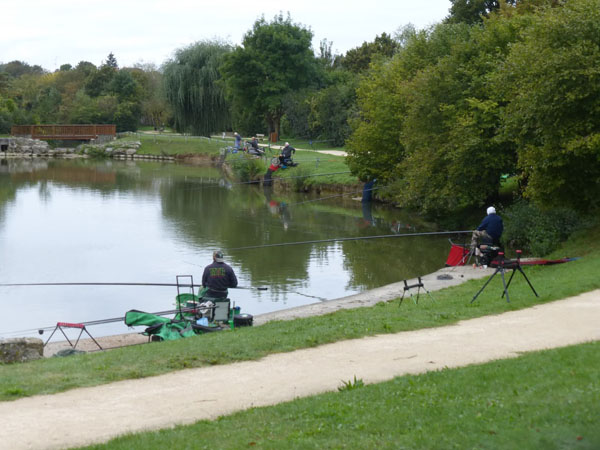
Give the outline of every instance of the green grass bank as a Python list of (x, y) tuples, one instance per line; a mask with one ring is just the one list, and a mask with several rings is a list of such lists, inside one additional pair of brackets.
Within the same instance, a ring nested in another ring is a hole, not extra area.
[(274, 321), (259, 327), (245, 328), (199, 336), (178, 341), (147, 344), (104, 352), (73, 356), (66, 358), (51, 358), (28, 363), (0, 366), (0, 401), (7, 401), (31, 395), (55, 393), (78, 387), (98, 385), (119, 380), (140, 378), (182, 369), (256, 359), (269, 354), (316, 346), (345, 339), (447, 325), (461, 320), (525, 308), (600, 288), (600, 226), (576, 234), (551, 257), (580, 256), (579, 260), (560, 265), (529, 267), (524, 269), (541, 297), (535, 297), (523, 277), (516, 276), (511, 287), (511, 304), (498, 298), (503, 286), (498, 276), (472, 305), (469, 301), (482, 285), (483, 280), (476, 280), (435, 292), (436, 303), (425, 300), (416, 305), (406, 301), (399, 308), (399, 299), (372, 307), (338, 311), (328, 315), (290, 321)]
[[(311, 144), (307, 141), (292, 141), (292, 145), (303, 150), (297, 150), (293, 158), (299, 165), (295, 167), (277, 171), (273, 176), (279, 183), (283, 183), (286, 188), (298, 190), (338, 190), (350, 187), (358, 188), (358, 180), (349, 173), (349, 169), (343, 156), (324, 154), (317, 151), (328, 147), (323, 143), (315, 143)], [(172, 156), (183, 161), (199, 158), (206, 161), (218, 161), (222, 150), (233, 146), (234, 142), (231, 138), (223, 139), (181, 135), (170, 133), (157, 134), (141, 133), (129, 133), (121, 135), (120, 140), (139, 140), (142, 144), (137, 153), (141, 155)], [(258, 165), (256, 171), (261, 179), (268, 167), (271, 159), (279, 154), (279, 146), (265, 147), (265, 157), (251, 162)], [(230, 166), (247, 159), (243, 152), (227, 153), (225, 161)]]

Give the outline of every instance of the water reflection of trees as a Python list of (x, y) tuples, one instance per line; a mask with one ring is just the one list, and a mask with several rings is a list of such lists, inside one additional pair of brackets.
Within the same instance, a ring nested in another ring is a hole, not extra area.
[[(447, 239), (408, 238), (285, 246), (233, 251), (239, 247), (317, 240), (433, 230), (432, 224), (413, 222), (414, 218), (398, 211), (377, 206), (369, 207), (347, 199), (301, 203), (306, 198), (255, 186), (241, 185), (225, 187), (215, 184), (221, 177), (220, 171), (213, 167), (198, 167), (150, 162), (73, 160), (31, 160), (13, 160), (0, 167), (0, 220), (4, 215), (5, 205), (14, 200), (19, 188), (37, 186), (42, 196), (52, 194), (50, 186), (55, 185), (90, 191), (107, 197), (122, 192), (135, 197), (153, 199), (159, 194), (164, 218), (172, 224), (175, 231), (190, 246), (209, 251), (222, 247), (230, 261), (241, 267), (253, 285), (270, 285), (270, 299), (284, 299), (287, 293), (307, 288), (310, 267), (331, 273), (331, 283), (340, 283), (336, 279), (344, 270), (350, 275), (349, 288), (357, 289), (374, 287), (424, 274), (443, 264), (448, 248)], [(344, 258), (339, 267), (332, 266), (331, 254), (341, 252)], [(210, 261), (197, 261), (201, 265)]]
[(332, 283), (336, 282), (335, 278), (343, 269), (350, 273), (350, 288), (355, 289), (374, 287), (427, 273), (443, 264), (448, 245), (446, 240), (426, 238), (397, 238), (382, 240), (344, 242), (341, 247), (344, 257), (343, 267), (328, 267), (332, 249), (340, 244), (327, 243), (235, 250), (240, 247), (385, 234), (432, 230), (431, 226), (420, 222), (410, 225), (396, 213), (387, 218), (382, 218), (381, 209), (369, 214), (365, 221), (363, 206), (355, 202), (352, 208), (342, 208), (317, 202), (294, 206), (294, 196), (284, 196), (269, 189), (245, 186), (234, 186), (230, 189), (218, 187), (195, 188), (182, 180), (163, 185), (161, 191), (163, 213), (188, 240), (208, 252), (220, 247), (224, 250), (229, 260), (242, 267), (252, 284), (270, 284), (272, 294), (305, 287), (311, 262), (332, 272)]
[[(175, 182), (165, 186), (161, 189), (163, 214), (176, 225), (178, 231), (197, 246), (211, 250), (221, 247), (228, 256), (229, 260), (241, 266), (243, 270), (249, 274), (253, 283), (288, 284), (290, 280), (306, 278), (311, 250), (310, 246), (292, 246), (230, 251), (235, 248), (301, 240), (306, 240), (306, 233), (295, 226), (295, 221), (305, 222), (303, 218), (281, 211), (279, 204), (274, 215), (262, 191), (255, 189), (250, 189), (246, 186), (235, 188), (230, 190), (216, 186), (195, 187), (183, 182)], [(281, 214), (286, 214), (287, 227), (283, 224)], [(318, 232), (312, 236), (321, 236)]]
[(351, 275), (350, 288), (358, 288), (362, 287), (371, 288), (431, 273), (434, 269), (443, 267), (449, 247), (448, 241), (444, 238), (434, 237), (399, 237), (373, 241), (352, 241), (343, 243), (344, 259), (344, 266)]

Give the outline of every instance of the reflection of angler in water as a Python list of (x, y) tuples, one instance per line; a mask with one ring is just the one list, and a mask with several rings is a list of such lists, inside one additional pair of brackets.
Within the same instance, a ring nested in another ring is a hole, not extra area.
[(271, 214), (274, 215), (279, 215), (282, 221), (284, 229), (287, 230), (291, 221), (291, 217), (289, 209), (285, 202), (279, 202), (273, 199), (272, 198), (272, 188), (269, 186), (264, 186), (263, 189), (265, 196), (267, 205)]
[(375, 226), (375, 221), (372, 215), (372, 202), (367, 202), (363, 201), (361, 202), (362, 206), (362, 209), (363, 219), (361, 222), (361, 228), (369, 226)]
[(400, 222), (394, 220), (392, 223), (390, 228), (393, 233), (400, 234), (404, 233), (407, 231), (415, 231), (416, 229), (415, 227), (408, 224), (404, 224)]
[(364, 222), (362, 223), (366, 226), (374, 226), (375, 222), (372, 215), (372, 195), (373, 187), (377, 179), (373, 179), (366, 182), (363, 188), (362, 199), (361, 199), (363, 218)]
[(361, 202), (371, 202), (372, 200), (372, 192), (374, 189), (374, 184), (375, 184), (377, 180), (375, 179), (371, 179), (373, 180), (368, 180), (365, 184), (363, 188), (362, 198)]
[(228, 189), (229, 190), (233, 189), (231, 188), (233, 187), (231, 182), (225, 179), (221, 179), (217, 182), (220, 187), (224, 187)]
[(291, 217), (289, 209), (286, 203), (281, 201), (280, 206), (280, 217), (282, 221), (284, 229), (287, 230), (291, 221)]

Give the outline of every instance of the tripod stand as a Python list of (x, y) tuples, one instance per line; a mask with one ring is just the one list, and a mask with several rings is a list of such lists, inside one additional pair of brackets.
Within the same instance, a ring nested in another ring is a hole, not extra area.
[[(520, 262), (521, 250), (517, 250), (517, 259), (505, 261), (503, 252), (498, 253), (499, 261), (493, 261), (491, 266), (496, 265), (496, 269), (483, 286), (472, 299), (471, 304), (476, 299), (485, 288), (489, 284), (496, 274), (500, 273), (502, 279), (504, 290), (502, 296), (506, 295), (507, 302), (510, 302), (508, 292), (508, 288), (516, 272), (519, 271), (523, 276), (536, 297), (540, 297), (539, 296), (522, 269)], [(506, 270), (513, 270), (508, 282), (506, 283), (504, 274)]]
[[(407, 280), (403, 280), (404, 282), (403, 293), (401, 297), (399, 306), (401, 306), (405, 295), (407, 291), (416, 287), (417, 289), (417, 293), (416, 302), (413, 298), (413, 300), (417, 305), (420, 291), (420, 288), (423, 288), (426, 293), (428, 294), (431, 299), (435, 304), (435, 300), (428, 290), (424, 286), (421, 277), (417, 277), (418, 282), (409, 286)], [(412, 298), (412, 292), (409, 292), (410, 298)]]

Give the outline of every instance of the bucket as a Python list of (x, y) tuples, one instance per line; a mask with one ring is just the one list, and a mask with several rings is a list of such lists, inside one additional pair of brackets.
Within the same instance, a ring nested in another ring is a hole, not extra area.
[(253, 316), (249, 314), (240, 314), (234, 316), (234, 321), (235, 327), (250, 326), (254, 325), (253, 324)]

